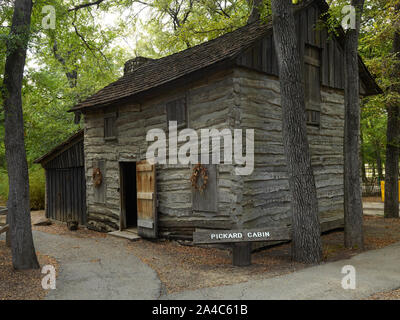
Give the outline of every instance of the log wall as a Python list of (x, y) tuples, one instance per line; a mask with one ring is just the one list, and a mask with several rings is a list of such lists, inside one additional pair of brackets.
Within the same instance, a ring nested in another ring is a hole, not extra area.
[[(282, 115), (280, 93), (280, 86), (278, 78), (243, 68), (237, 68), (235, 72), (234, 81), (238, 89), (242, 107), (241, 122), (242, 128), (255, 128), (255, 168), (252, 175), (244, 176), (243, 197), (243, 214), (240, 220), (241, 226), (247, 228), (276, 225), (282, 225), (290, 222), (291, 209), (290, 204), (291, 200), (286, 169), (282, 138)], [(329, 89), (323, 87), (321, 91), (322, 98), (320, 128), (308, 126), (308, 134), (318, 195), (320, 212), (335, 211), (343, 211), (343, 142), (344, 120), (344, 97), (341, 91)]]
[[(120, 227), (119, 162), (130, 161), (139, 161), (145, 158), (145, 154), (148, 147), (152, 142), (146, 142), (146, 134), (150, 129), (159, 128), (167, 132), (167, 126), (166, 103), (180, 97), (185, 96), (188, 110), (188, 127), (199, 131), (202, 128), (216, 129), (229, 128), (227, 121), (234, 108), (233, 79), (233, 71), (229, 70), (206, 78), (202, 81), (177, 90), (161, 97), (149, 100), (137, 107), (114, 107), (119, 113), (116, 121), (117, 129), (117, 140), (104, 140), (104, 113), (100, 112), (85, 114), (85, 167), (87, 182), (88, 227), (100, 231), (113, 231)], [(232, 228), (232, 214), (241, 204), (231, 192), (238, 178), (231, 174), (233, 167), (228, 165), (218, 166), (217, 178), (218, 190), (216, 195), (218, 208), (217, 212), (204, 212), (192, 210), (192, 189), (190, 181), (191, 171), (190, 165), (157, 165), (157, 184), (159, 223), (161, 234), (172, 236), (178, 234), (190, 237), (194, 228)], [(105, 192), (104, 203), (96, 201), (96, 190), (93, 185), (92, 178), (92, 170), (104, 159), (103, 181)]]
[[(198, 131), (202, 128), (232, 129), (237, 128), (255, 128), (255, 171), (249, 176), (238, 176), (234, 174), (234, 165), (217, 165), (217, 212), (194, 211), (192, 206), (191, 167), (187, 165), (157, 165), (157, 188), (160, 236), (191, 238), (194, 228), (226, 229), (235, 228), (251, 228), (265, 226), (288, 224), (290, 219), (290, 200), (281, 133), (281, 115), (279, 82), (276, 77), (242, 67), (237, 68), (207, 77), (204, 81), (195, 83), (165, 95), (146, 101), (139, 106), (133, 102), (131, 106), (118, 108), (117, 127), (117, 140), (104, 141), (104, 114), (100, 112), (85, 114), (85, 166), (87, 189), (88, 227), (100, 231), (112, 231), (120, 228), (120, 183), (119, 162), (145, 160), (145, 153), (151, 142), (146, 143), (145, 136), (151, 128), (159, 128), (167, 132), (166, 103), (179, 97), (186, 96), (188, 112), (188, 127)], [(309, 136), (318, 192), (320, 213), (335, 210), (341, 210), (343, 205), (343, 187), (342, 183), (343, 167), (342, 147), (344, 116), (343, 92), (325, 88), (322, 91), (321, 122), (320, 128), (309, 128)], [(92, 182), (92, 170), (100, 161), (104, 161), (104, 202), (96, 202), (95, 189)]]

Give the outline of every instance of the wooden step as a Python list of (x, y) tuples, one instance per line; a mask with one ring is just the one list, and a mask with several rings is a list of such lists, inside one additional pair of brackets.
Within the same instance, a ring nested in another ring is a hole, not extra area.
[(128, 228), (123, 230), (123, 232), (127, 232), (136, 234), (137, 236), (138, 234), (138, 232), (136, 227), (134, 228)]
[(142, 238), (136, 233), (125, 230), (121, 231), (116, 231), (107, 233), (109, 234), (109, 235), (121, 238), (127, 239), (132, 241), (136, 241)]

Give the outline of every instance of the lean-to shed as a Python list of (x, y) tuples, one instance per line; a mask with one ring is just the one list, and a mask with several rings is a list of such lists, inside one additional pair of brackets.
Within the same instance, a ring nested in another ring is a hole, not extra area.
[(87, 221), (86, 214), (86, 185), (84, 165), (84, 161), (83, 130), (81, 130), (57, 146), (45, 155), (35, 161), (35, 163), (40, 163), (45, 170), (46, 180), (46, 197), (45, 210), (47, 218), (64, 222), (70, 220), (77, 221), (82, 225), (86, 225)]

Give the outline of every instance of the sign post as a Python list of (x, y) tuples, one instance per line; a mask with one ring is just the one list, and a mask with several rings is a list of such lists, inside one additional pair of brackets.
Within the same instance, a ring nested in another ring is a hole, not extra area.
[(291, 231), (290, 227), (273, 227), (269, 228), (234, 230), (200, 230), (193, 233), (193, 244), (233, 244), (233, 265), (238, 266), (246, 266), (251, 265), (251, 242), (262, 241), (285, 241), (291, 239)]

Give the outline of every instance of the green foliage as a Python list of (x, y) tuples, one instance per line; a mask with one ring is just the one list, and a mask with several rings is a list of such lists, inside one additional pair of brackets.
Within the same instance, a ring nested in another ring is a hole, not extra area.
[[(45, 177), (44, 170), (38, 165), (34, 165), (29, 171), (30, 193), (30, 203), (31, 209), (37, 210), (44, 209), (45, 201)], [(9, 186), (8, 185), (8, 178), (7, 171), (0, 168), (0, 205), (6, 205), (8, 197)]]
[(8, 191), (9, 193), (8, 184), (8, 178), (7, 171), (4, 169), (0, 168), (0, 205), (4, 206), (5, 205), (8, 198)]
[(146, 2), (148, 7), (152, 8), (149, 18), (144, 22), (140, 23), (133, 31), (137, 33), (139, 40), (137, 41), (135, 51), (136, 55), (141, 55), (156, 58), (171, 54), (196, 45), (205, 41), (213, 39), (223, 34), (231, 31), (245, 24), (251, 9), (247, 0), (214, 0), (182, 1), (182, 5), (177, 5), (177, 0), (150, 0)]
[(31, 209), (36, 210), (44, 209), (45, 201), (45, 176), (44, 169), (39, 166), (40, 165), (36, 165), (31, 168), (29, 175), (30, 187), (30, 203)]

